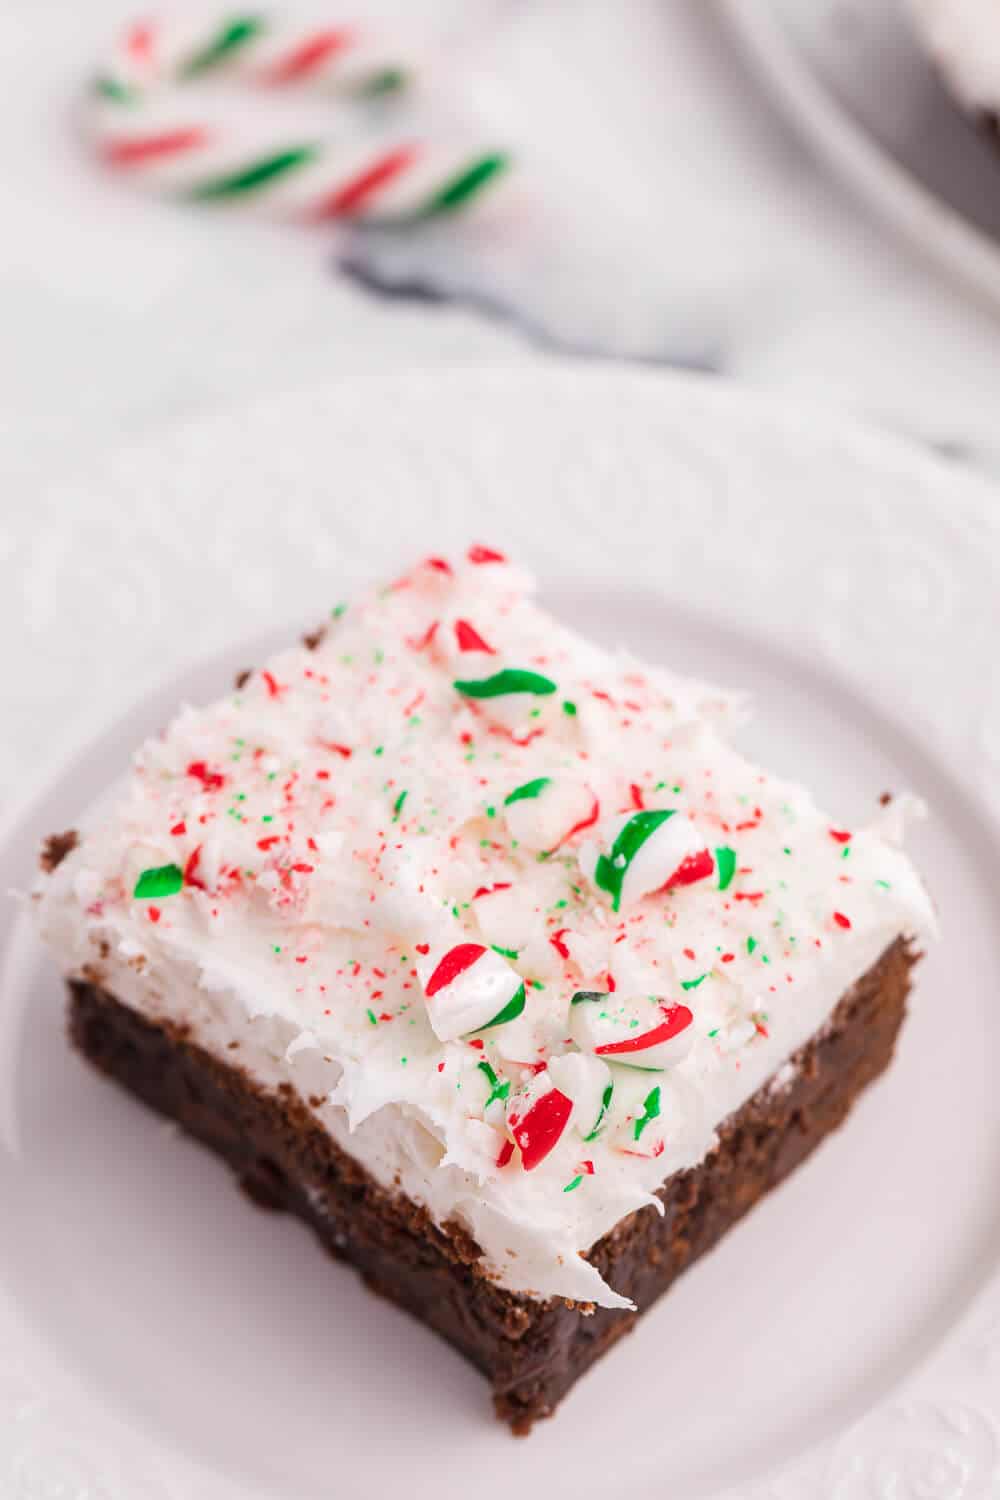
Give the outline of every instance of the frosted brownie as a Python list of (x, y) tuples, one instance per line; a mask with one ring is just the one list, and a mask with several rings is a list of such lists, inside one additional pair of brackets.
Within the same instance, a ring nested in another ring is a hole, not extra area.
[(934, 926), (925, 889), (899, 846), (905, 800), (859, 830), (828, 819), (801, 787), (764, 774), (729, 743), (743, 716), (742, 700), (588, 643), (537, 608), (527, 578), (492, 549), (474, 546), (461, 561), (430, 557), (395, 582), (335, 611), (326, 628), (241, 679), (240, 687), (208, 708), (183, 708), (164, 735), (142, 746), (117, 803), (46, 846), (36, 903), (41, 927), (71, 984), (71, 1035), (92, 1061), (228, 1158), (257, 1200), (294, 1210), (375, 1286), (446, 1336), (491, 1378), (498, 1412), (519, 1432), (550, 1411), (581, 1372), (703, 1251), (842, 1119), (859, 1090), (887, 1065), (904, 1008), (914, 947)]

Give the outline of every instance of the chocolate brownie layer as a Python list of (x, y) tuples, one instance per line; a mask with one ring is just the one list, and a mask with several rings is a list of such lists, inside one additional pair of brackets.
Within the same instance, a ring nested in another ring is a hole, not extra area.
[[(542, 1302), (498, 1288), (478, 1267), (478, 1248), (459, 1227), (437, 1228), (422, 1209), (398, 1192), (387, 1191), (333, 1143), (288, 1084), (276, 1093), (264, 1091), (236, 1065), (221, 1062), (188, 1039), (182, 1029), (153, 1025), (94, 984), (71, 981), (70, 1027), (73, 1041), (93, 1063), (228, 1160), (255, 1202), (292, 1211), (312, 1225), (327, 1249), (356, 1266), (370, 1286), (413, 1313), (466, 1355), (492, 1382), (496, 1412), (520, 1435), (552, 1410), (583, 1371), (634, 1324), (637, 1313), (574, 1306), (558, 1299)], [(613, 1286), (644, 1310), (844, 1119), (858, 1093), (888, 1065), (902, 1018), (914, 956), (901, 939), (844, 995), (823, 1030), (795, 1054), (787, 1085), (765, 1085), (720, 1127), (718, 1147), (696, 1168), (674, 1175), (661, 1190), (665, 1215), (650, 1207), (631, 1214), (595, 1245), (588, 1256)]]

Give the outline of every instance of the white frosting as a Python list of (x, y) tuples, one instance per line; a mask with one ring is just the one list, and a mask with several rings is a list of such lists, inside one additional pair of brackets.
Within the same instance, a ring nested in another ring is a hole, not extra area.
[(970, 109), (989, 111), (1000, 109), (1000, 7), (995, 0), (908, 0), (916, 22), (929, 50), (964, 104)]
[[(205, 709), (184, 708), (164, 735), (139, 750), (126, 792), (92, 819), (78, 846), (40, 885), (40, 926), (68, 973), (94, 972), (123, 1002), (152, 1017), (186, 1023), (202, 1046), (269, 1087), (290, 1082), (335, 1140), (388, 1188), (397, 1185), (441, 1223), (457, 1219), (482, 1247), (484, 1268), (509, 1290), (627, 1307), (583, 1256), (604, 1233), (713, 1148), (717, 1126), (821, 1027), (842, 993), (899, 934), (934, 929), (928, 898), (889, 826), (847, 833), (818, 811), (803, 788), (766, 776), (728, 745), (739, 700), (589, 645), (536, 608), (526, 579), (503, 561), (430, 562), (336, 615), (319, 648), (282, 651), (240, 689)], [(649, 839), (629, 854), (618, 838), (640, 811), (674, 813), (634, 824)], [(606, 1048), (648, 1032), (653, 1048), (616, 1061)], [(621, 902), (594, 871), (618, 849)], [(514, 691), (485, 696), (478, 684), (504, 670), (523, 674), (494, 684)], [(149, 897), (149, 871), (166, 869), (166, 895)], [(570, 1002), (579, 991), (612, 993), (609, 1001)]]

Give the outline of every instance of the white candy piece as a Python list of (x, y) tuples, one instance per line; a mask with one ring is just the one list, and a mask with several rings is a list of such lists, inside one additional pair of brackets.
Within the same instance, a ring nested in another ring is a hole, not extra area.
[(480, 932), (487, 943), (505, 949), (520, 951), (534, 938), (544, 935), (544, 918), (539, 914), (534, 896), (520, 884), (511, 884), (493, 891), (487, 888), (483, 894), (474, 896), (473, 909)]
[(606, 1128), (614, 1090), (611, 1070), (599, 1058), (580, 1052), (571, 1052), (550, 1058), (548, 1070), (555, 1086), (573, 1102), (571, 1125), (584, 1140), (592, 1140)]
[(525, 1005), (525, 987), (519, 976), (505, 960), (491, 949), (473, 942), (463, 941), (432, 947), (426, 956), (418, 953), (416, 966), (427, 1004), (427, 1011), (431, 1026), (439, 1040), (451, 1041), (493, 1024), (501, 1024), (521, 1014)]
[(594, 794), (584, 782), (570, 773), (555, 771), (550, 774), (536, 777), (513, 788), (504, 799), (504, 817), (512, 837), (517, 843), (534, 852), (554, 850), (570, 833), (595, 816), (598, 804)]
[(620, 816), (604, 827), (600, 846), (589, 844), (580, 853), (581, 866), (596, 887), (610, 896), (615, 911), (631, 907), (644, 897), (672, 883), (687, 884), (710, 875), (714, 872), (714, 860), (705, 841), (686, 815), (677, 812), (650, 809)]
[(570, 1012), (570, 1032), (573, 1040), (580, 1049), (607, 1061), (638, 1069), (660, 1071), (676, 1066), (689, 1054), (694, 1040), (693, 1014), (686, 1005), (653, 996), (634, 996), (581, 991), (573, 999)]

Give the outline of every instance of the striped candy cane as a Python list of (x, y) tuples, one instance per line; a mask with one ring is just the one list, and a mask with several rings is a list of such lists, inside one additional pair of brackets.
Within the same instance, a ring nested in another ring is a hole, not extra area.
[(249, 114), (244, 123), (217, 125), (194, 109), (187, 85), (219, 76), (279, 92), (293, 86), (348, 101), (407, 90), (419, 74), (418, 49), (391, 45), (359, 26), (337, 25), (296, 30), (266, 16), (249, 13), (224, 17), (204, 26), (139, 22), (131, 25), (94, 83), (91, 122), (98, 156), (120, 173), (165, 192), (195, 201), (253, 201), (314, 223), (342, 219), (381, 224), (418, 222), (470, 206), (507, 176), (511, 158), (506, 151), (483, 149), (467, 140), (386, 139), (384, 135), (277, 139)]

